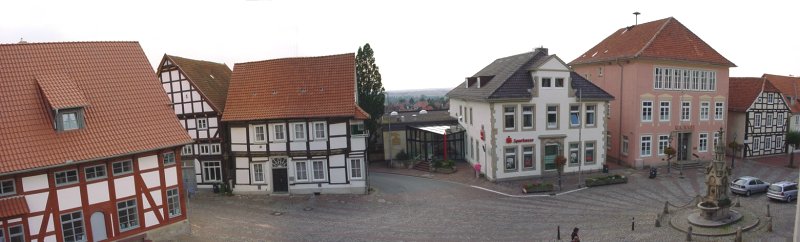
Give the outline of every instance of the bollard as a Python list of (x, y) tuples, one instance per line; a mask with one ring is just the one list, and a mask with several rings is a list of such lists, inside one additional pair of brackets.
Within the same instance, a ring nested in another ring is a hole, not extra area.
[(668, 207), (669, 203), (670, 202), (666, 201), (664, 206), (663, 213), (664, 214), (669, 214), (669, 210)]
[(657, 214), (655, 222), (655, 227), (661, 227), (660, 218), (661, 218), (661, 214)]
[(773, 218), (769, 217), (767, 219), (767, 232), (773, 232), (773, 226), (772, 219)]
[(560, 226), (561, 225), (557, 226), (557, 240), (561, 240), (560, 231)]
[(689, 226), (688, 229), (687, 234), (686, 241), (692, 241), (692, 226)]
[(631, 222), (631, 230), (634, 231), (635, 231), (635, 222), (634, 224), (635, 219), (636, 218), (632, 217)]
[(737, 197), (736, 202), (734, 205), (734, 207), (740, 207), (740, 199), (741, 198)]
[(734, 242), (742, 242), (742, 231), (740, 225), (738, 228), (737, 226), (737, 230), (735, 235)]
[(768, 203), (766, 207), (767, 210), (766, 217), (771, 217), (770, 210), (770, 206)]

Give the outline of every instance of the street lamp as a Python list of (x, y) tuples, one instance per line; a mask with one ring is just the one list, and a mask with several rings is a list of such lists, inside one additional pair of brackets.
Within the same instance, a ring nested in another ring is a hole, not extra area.
[(393, 118), (399, 114), (395, 111), (393, 111), (390, 113), (389, 122), (389, 130), (388, 135), (389, 133), (389, 140), (388, 138), (389, 144), (389, 152), (390, 160), (389, 158), (390, 164), (389, 162), (388, 167), (390, 167), (392, 166), (394, 154), (393, 153), (393, 145), (394, 147), (393, 140), (393, 136), (391, 127), (391, 123)]

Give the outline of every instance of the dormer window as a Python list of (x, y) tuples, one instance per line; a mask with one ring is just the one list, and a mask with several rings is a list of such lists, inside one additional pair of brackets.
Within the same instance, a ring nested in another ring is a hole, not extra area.
[(72, 109), (58, 110), (56, 117), (56, 129), (59, 131), (66, 131), (75, 130), (79, 129), (84, 128), (84, 117), (82, 108), (75, 108), (77, 109)]

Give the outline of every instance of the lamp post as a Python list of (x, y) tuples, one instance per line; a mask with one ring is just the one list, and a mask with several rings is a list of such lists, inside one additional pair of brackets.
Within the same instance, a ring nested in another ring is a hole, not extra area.
[(389, 133), (389, 140), (388, 138), (389, 144), (389, 155), (390, 157), (388, 167), (390, 167), (392, 166), (394, 154), (393, 153), (393, 148), (394, 144), (393, 139), (393, 135), (392, 131), (391, 124), (393, 118), (399, 114), (395, 111), (393, 111), (390, 113), (389, 122), (389, 130), (388, 135)]
[(738, 144), (737, 142), (736, 144), (737, 134), (735, 131), (732, 142), (736, 145), (733, 145), (732, 150), (733, 150), (731, 160), (731, 169), (734, 169), (735, 167), (735, 163), (734, 165), (735, 160), (735, 156), (737, 152)]
[[(587, 148), (582, 143), (582, 127), (585, 123), (580, 122), (580, 116), (578, 121), (579, 125), (579, 141), (579, 147), (583, 147), (583, 149)], [(582, 161), (578, 160), (579, 165), (578, 178), (578, 188), (582, 187), (581, 177), (582, 175)], [(583, 108), (583, 105), (581, 101), (582, 96), (581, 89), (576, 89), (578, 99), (579, 109)], [(575, 159), (580, 156), (576, 155)], [(585, 157), (585, 151), (584, 152), (583, 152)], [(579, 151), (580, 153), (580, 148)]]

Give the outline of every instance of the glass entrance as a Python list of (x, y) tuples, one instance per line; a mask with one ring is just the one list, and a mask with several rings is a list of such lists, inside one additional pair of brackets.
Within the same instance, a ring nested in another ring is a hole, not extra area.
[(677, 160), (681, 161), (685, 160), (689, 160), (690, 154), (690, 149), (689, 149), (691, 146), (690, 142), (691, 138), (691, 133), (678, 133), (677, 148)]
[(555, 161), (554, 161), (557, 155), (558, 155), (559, 145), (557, 144), (547, 144), (544, 148), (544, 160), (543, 158), (544, 165), (544, 169), (547, 170), (552, 170), (556, 169)]

